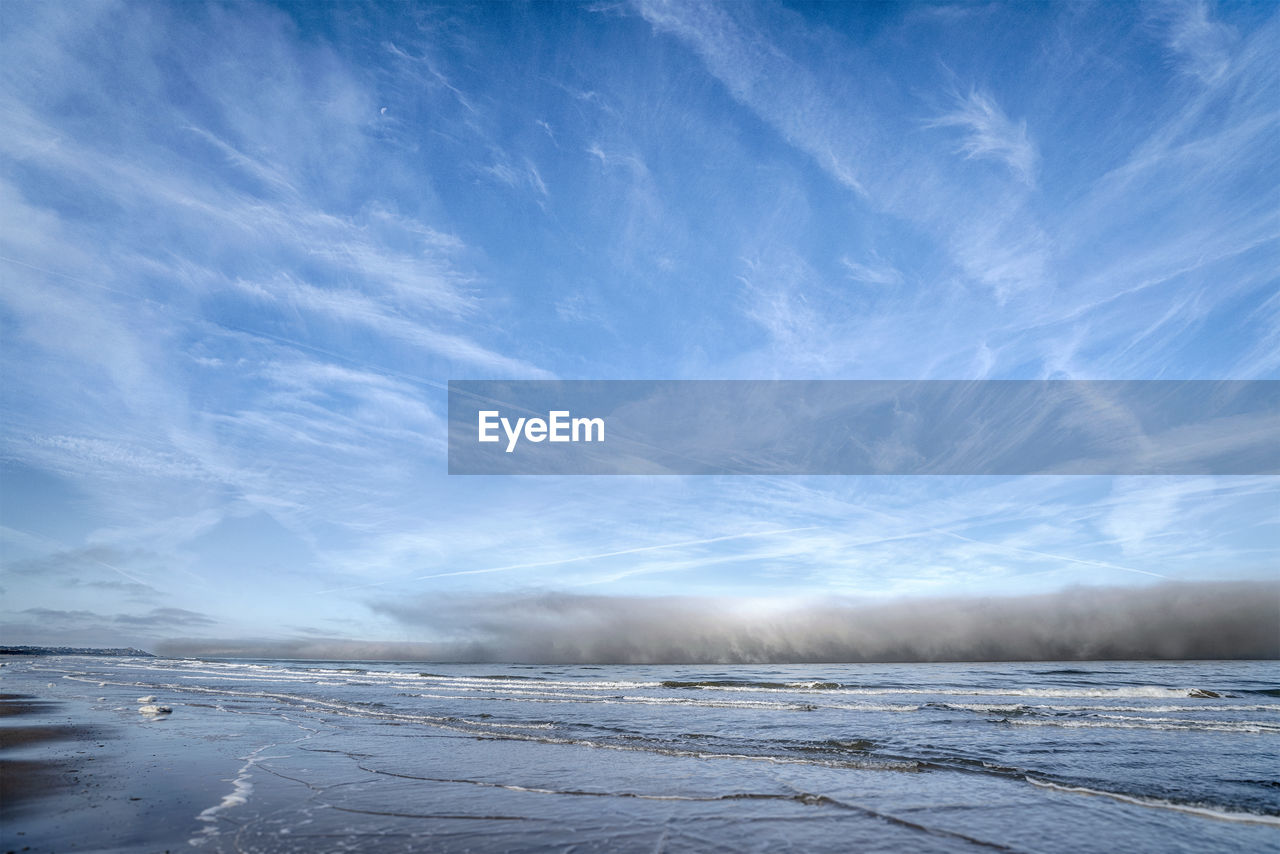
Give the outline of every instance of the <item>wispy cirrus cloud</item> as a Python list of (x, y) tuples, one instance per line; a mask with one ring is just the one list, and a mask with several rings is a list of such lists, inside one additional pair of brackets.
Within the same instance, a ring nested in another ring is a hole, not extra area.
[[(156, 528), (151, 519), (183, 504), (168, 497), (185, 490), (192, 526), (177, 518), (171, 529), (197, 538), (254, 504), (295, 524), (302, 508), (335, 500), (305, 449), (322, 447), (355, 463), (438, 451), (441, 444), (421, 441), (437, 424), (429, 394), (392, 376), (450, 371), (547, 376), (546, 371), (483, 342), (497, 329), (484, 314), (487, 286), (469, 266), (479, 255), (446, 225), (401, 212), (394, 199), (338, 191), (363, 173), (376, 95), (331, 52), (291, 41), (275, 13), (254, 7), (251, 45), (241, 44), (241, 24), (211, 12), (203, 37), (162, 9), (135, 12), (130, 40), (136, 47), (112, 71), (137, 97), (124, 105), (103, 87), (76, 88), (87, 54), (101, 48), (88, 18), (109, 29), (97, 12), (82, 20), (56, 9), (30, 10), (14, 22), (23, 35), (7, 42), (24, 59), (6, 68), (0, 104), (11, 125), (0, 151), (12, 167), (3, 186), (5, 216), (14, 223), (0, 243), (5, 272), (0, 304), (21, 331), (5, 374), (23, 375), (10, 391), (32, 402), (6, 441), (9, 457), (80, 484), (110, 508), (100, 529), (118, 539)], [(146, 45), (187, 43), (182, 72), (202, 98), (170, 101)], [(74, 90), (88, 114), (114, 114), (115, 134), (84, 134), (75, 116), (49, 106)], [(74, 185), (84, 204), (77, 208), (39, 202), (29, 193), (34, 179), (49, 187)], [(219, 46), (248, 49), (245, 68), (223, 69)], [(326, 336), (338, 330), (365, 338), (359, 355)], [(410, 371), (381, 344), (417, 353)], [(370, 505), (366, 487), (352, 490), (351, 508)], [(12, 369), (15, 360), (41, 365), (40, 374)], [(50, 417), (82, 429), (49, 432)], [(283, 72), (259, 77), (248, 66), (268, 66)], [(91, 390), (75, 397), (50, 393), (56, 388)], [(103, 210), (127, 211), (120, 220), (101, 216)]]
[(354, 289), (321, 287), (286, 276), (263, 283), (238, 280), (228, 286), (257, 301), (281, 303), (287, 307), (324, 315), (345, 326), (361, 326), (389, 338), (406, 342), (444, 359), (501, 376), (516, 376), (534, 379), (551, 377), (548, 372), (522, 361), (487, 349), (464, 335), (435, 329), (385, 301)]
[[(1030, 72), (1047, 99), (1012, 119), (1007, 92), (1026, 93), (1029, 83), (995, 76), (984, 79), (964, 70), (960, 42), (936, 44), (937, 75), (915, 74), (907, 92), (874, 59), (881, 43), (860, 44), (805, 25), (800, 15), (642, 3), (638, 10), (658, 31), (684, 40), (744, 106), (777, 128), (788, 114), (806, 115), (812, 120), (788, 125), (787, 141), (801, 151), (843, 151), (845, 164), (855, 162), (868, 205), (926, 228), (964, 279), (988, 288), (998, 312), (972, 314), (967, 323), (969, 342), (956, 335), (953, 357), (942, 356), (953, 342), (932, 330), (929, 368), (978, 362), (999, 373), (1040, 362), (1044, 375), (1115, 376), (1116, 365), (1175, 361), (1188, 338), (1176, 329), (1198, 329), (1214, 303), (1193, 283), (1217, 266), (1243, 267), (1231, 280), (1243, 291), (1258, 293), (1257, 259), (1236, 260), (1276, 240), (1275, 206), (1257, 195), (1230, 191), (1242, 169), (1266, 168), (1260, 134), (1274, 127), (1275, 111), (1265, 106), (1267, 43), (1276, 24), (1273, 17), (1242, 39), (1214, 38), (1228, 30), (1203, 4), (1170, 6), (1150, 19), (1183, 24), (1137, 32), (1208, 52), (1223, 70), (1206, 91), (1172, 88), (1160, 120), (1131, 128), (1139, 134), (1126, 143), (1131, 155), (1118, 161), (1102, 148), (1071, 153), (1080, 129), (1097, 123), (1097, 115), (1065, 102), (1055, 106), (1054, 78), (1081, 77), (1080, 46), (1045, 45), (1044, 68)], [(911, 292), (860, 317), (862, 326), (916, 333)], [(940, 98), (952, 101), (913, 132), (889, 109), (904, 100), (918, 110)], [(1066, 170), (1074, 187), (1086, 186), (1054, 204), (1028, 197), (1028, 189), (1059, 181)], [(946, 129), (958, 130), (964, 158), (996, 165), (990, 174), (955, 169)], [(885, 31), (905, 40), (947, 23), (908, 15)], [(1156, 300), (1165, 319), (1162, 334), (1144, 336), (1134, 326)], [(787, 85), (775, 93), (768, 80), (784, 80), (803, 49), (810, 52), (802, 85)], [(1137, 333), (1142, 340), (1110, 364), (1097, 353)], [(1185, 294), (1180, 312), (1142, 289), (1177, 288)], [(1133, 44), (1108, 33), (1089, 50), (1133, 50)], [(842, 68), (857, 67), (860, 78), (835, 73), (836, 43), (845, 49)], [(885, 258), (899, 269), (920, 268), (923, 258)], [(945, 284), (949, 272), (934, 265), (917, 273)], [(1033, 122), (1048, 119), (1059, 136), (1033, 134)], [(1096, 30), (1074, 33), (1075, 21), (1062, 22), (1069, 38), (1094, 38)], [(879, 86), (858, 90), (849, 80), (876, 78)], [(933, 288), (933, 299), (946, 302), (946, 286)], [(1216, 212), (1211, 220), (1190, 213), (1208, 207)], [(967, 95), (955, 95), (957, 81), (967, 81)], [(844, 172), (825, 168), (838, 185)], [(820, 333), (812, 337), (816, 351), (823, 347)]]
[(825, 97), (820, 84), (802, 64), (775, 47), (762, 32), (740, 25), (730, 9), (709, 4), (686, 4), (662, 0), (647, 0), (636, 4), (642, 16), (657, 29), (671, 33), (692, 44), (711, 72), (726, 85), (734, 98), (769, 122), (787, 141), (801, 149), (844, 186), (856, 192), (865, 192), (859, 177), (861, 167), (855, 156), (859, 134), (847, 120), (852, 104), (837, 104)]
[(1023, 183), (1030, 187), (1035, 185), (1039, 154), (1036, 147), (1029, 137), (1025, 120), (1017, 122), (1010, 120), (988, 92), (973, 90), (964, 96), (957, 96), (952, 109), (931, 120), (928, 126), (941, 128), (952, 127), (958, 128), (964, 133), (960, 149), (968, 158), (989, 159), (1003, 164)]
[(1166, 2), (1155, 4), (1151, 9), (1153, 20), (1164, 25), (1167, 48), (1184, 64), (1185, 70), (1207, 84), (1217, 83), (1227, 72), (1231, 61), (1231, 50), (1239, 35), (1232, 26), (1212, 19), (1212, 4), (1203, 0), (1190, 0), (1186, 2)]
[(848, 272), (849, 277), (855, 281), (876, 285), (890, 285), (901, 284), (904, 275), (892, 265), (877, 257), (867, 263), (853, 260), (847, 257), (843, 257), (839, 260)]
[[(643, 596), (835, 592), (856, 596), (1024, 593), (1152, 579), (1264, 578), (1274, 567), (1274, 485), (1265, 480), (1048, 478), (1019, 481), (824, 479), (469, 479), (444, 474), (442, 385), (460, 377), (707, 378), (1262, 378), (1277, 373), (1274, 254), (1280, 234), (1273, 69), (1280, 16), (1263, 8), (1197, 3), (1102, 11), (1099, 7), (845, 7), (654, 3), (590, 8), (552, 4), (525, 9), (293, 7), (18, 4), (0, 34), (0, 368), (1, 474), (21, 500), (4, 504), (6, 564), (85, 552), (68, 572), (6, 574), (7, 606), (99, 614), (103, 633), (120, 632), (112, 617), (178, 607), (221, 620), (207, 632), (280, 639), (276, 626), (308, 626), (307, 636), (404, 637), (404, 624), (349, 597), (304, 595), (359, 584), (391, 594), (500, 593), (519, 587)], [(722, 539), (744, 531), (787, 531), (770, 537)]]

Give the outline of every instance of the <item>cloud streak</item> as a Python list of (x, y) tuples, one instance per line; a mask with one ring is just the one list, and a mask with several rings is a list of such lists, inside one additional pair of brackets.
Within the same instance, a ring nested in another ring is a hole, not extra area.
[[(541, 561), (503, 565), (503, 566), (445, 572), (418, 576), (409, 580), (416, 581), (448, 577), (488, 574), (523, 569), (540, 568), (592, 561), (656, 551), (671, 550), (740, 540), (774, 536), (805, 531), (815, 530), (818, 526), (806, 526), (797, 528), (757, 531), (693, 540), (642, 546), (600, 553), (562, 557)], [(374, 584), (317, 591), (321, 593), (342, 592), (382, 585)]]
[[(568, 5), (425, 8), (322, 5), (8, 4), (0, 38), (0, 349), (5, 616), (25, 633), (61, 626), (87, 644), (126, 645), (146, 628), (112, 618), (166, 606), (202, 611), (220, 625), (169, 623), (164, 633), (278, 638), (310, 625), (309, 637), (419, 638), (418, 627), (368, 610), (361, 600), (530, 588), (642, 596), (1042, 594), (1063, 585), (1274, 576), (1276, 484), (1265, 480), (1147, 479), (1130, 492), (1114, 481), (1079, 479), (457, 478), (445, 474), (443, 386), (450, 379), (493, 377), (804, 379), (1268, 378), (1280, 370), (1280, 313), (1272, 262), (1278, 235), (1275, 60), (1280, 14), (1257, 5), (899, 7), (638, 2), (603, 11)], [(54, 624), (22, 611), (105, 614)], [(790, 534), (719, 540), (725, 533), (793, 530)], [(374, 584), (363, 596), (307, 594)]]

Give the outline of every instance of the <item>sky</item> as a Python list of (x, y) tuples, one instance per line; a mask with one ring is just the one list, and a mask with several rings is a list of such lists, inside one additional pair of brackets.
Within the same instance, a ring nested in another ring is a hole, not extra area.
[(1082, 589), (1256, 583), (1280, 612), (1280, 479), (1274, 476), (568, 477), (448, 476), (446, 382), (465, 379), (1280, 379), (1280, 11), (1273, 3), (621, 3), (475, 4), (46, 3), (0, 2), (0, 643), (283, 650), (320, 640), (328, 656), (389, 644), (481, 642), (551, 612), (558, 631), (597, 631), (623, 609), (664, 625), (727, 610), (739, 615), (998, 597), (1076, 597)]

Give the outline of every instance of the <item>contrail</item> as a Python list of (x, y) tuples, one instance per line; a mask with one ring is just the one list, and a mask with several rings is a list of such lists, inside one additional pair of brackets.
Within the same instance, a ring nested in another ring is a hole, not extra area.
[[(1083, 565), (1124, 571), (1169, 580), (1170, 576), (1163, 575), (1158, 573), (1103, 561), (1080, 558), (1008, 545), (970, 537), (932, 525), (926, 524), (906, 534), (885, 538), (884, 541), (909, 539), (928, 534), (944, 536), (1001, 551), (1028, 555)], [(896, 523), (912, 526), (911, 520), (897, 514), (864, 505), (844, 502), (850, 508), (871, 515), (890, 520)], [(794, 488), (812, 494), (817, 491), (803, 485), (795, 485)], [(871, 543), (856, 543), (853, 547), (864, 545)]]
[(486, 574), (520, 569), (546, 567), (653, 551), (744, 539), (778, 535), (816, 529), (823, 526), (814, 525), (795, 528), (743, 533), (703, 539), (637, 547), (609, 552), (561, 558), (543, 561), (514, 564), (488, 568), (428, 574), (405, 579), (400, 579), (315, 591), (322, 594), (372, 588), (408, 581), (416, 581), (447, 577)]
[[(37, 541), (58, 552), (69, 554), (74, 554), (79, 558), (99, 565), (116, 573), (134, 583), (145, 586), (150, 586), (146, 581), (119, 567), (102, 560), (89, 553), (95, 547), (91, 546), (79, 549), (73, 549), (61, 541), (44, 536), (1, 526), (0, 531), (16, 533), (22, 537)], [(0, 256), (0, 261), (9, 261), (10, 259)]]
[(985, 541), (972, 538), (948, 531), (936, 529), (931, 529), (940, 534), (976, 544), (990, 547), (995, 549), (1047, 558), (1096, 567), (1115, 569), (1170, 580), (1169, 576), (1153, 572), (1101, 561), (1071, 557)]

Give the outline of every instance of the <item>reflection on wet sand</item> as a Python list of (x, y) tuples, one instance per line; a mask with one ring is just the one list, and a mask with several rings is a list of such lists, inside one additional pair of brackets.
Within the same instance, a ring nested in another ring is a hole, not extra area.
[[(79, 760), (64, 750), (52, 750), (53, 746), (73, 742), (102, 747), (104, 728), (73, 723), (55, 723), (62, 705), (30, 695), (5, 693), (0, 695), (0, 781), (0, 815), (7, 819), (17, 815), (34, 800), (62, 793), (81, 784)], [(36, 722), (18, 721), (36, 717)]]

